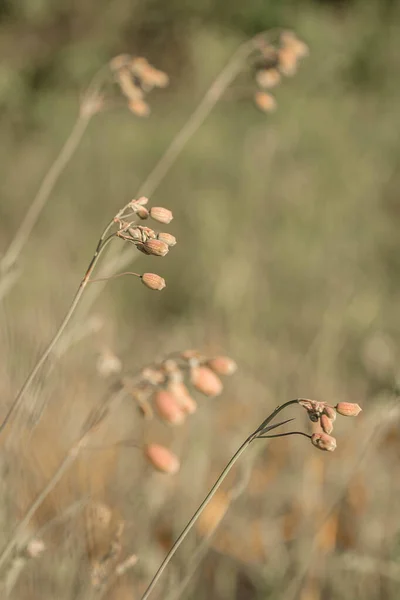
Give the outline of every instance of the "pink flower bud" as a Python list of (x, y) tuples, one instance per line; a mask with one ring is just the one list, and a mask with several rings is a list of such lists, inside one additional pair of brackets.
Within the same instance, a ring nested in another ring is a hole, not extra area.
[(332, 432), (333, 428), (333, 423), (331, 419), (325, 414), (322, 414), (320, 418), (320, 423), (323, 430), (326, 434), (330, 434)]
[(159, 444), (150, 444), (145, 447), (145, 454), (147, 458), (154, 468), (164, 473), (172, 475), (178, 473), (180, 466), (180, 462), (177, 456), (165, 447)]
[(168, 386), (168, 390), (176, 399), (179, 405), (184, 412), (188, 414), (193, 414), (197, 409), (197, 404), (194, 399), (190, 396), (189, 392), (185, 384), (180, 381), (172, 381)]
[(343, 416), (358, 416), (358, 414), (362, 411), (361, 407), (357, 404), (356, 403), (344, 402), (340, 402), (335, 406), (337, 413)]
[(147, 219), (149, 216), (149, 212), (144, 206), (140, 206), (140, 204), (135, 211), (139, 218), (143, 220)]
[(142, 246), (145, 253), (156, 256), (160, 256), (162, 257), (167, 254), (169, 250), (169, 246), (165, 243), (159, 240), (155, 239), (148, 239)]
[(155, 220), (161, 223), (166, 224), (170, 223), (173, 218), (173, 214), (170, 210), (163, 207), (152, 207), (150, 210), (150, 216)]
[(199, 391), (205, 395), (210, 397), (219, 395), (222, 391), (223, 388), (221, 380), (218, 377), (210, 368), (203, 366), (198, 366), (191, 369), (191, 382), (194, 387)]
[(333, 452), (336, 447), (336, 439), (333, 437), (325, 433), (314, 433), (311, 437), (311, 441), (314, 446), (321, 450), (326, 451)]
[(158, 275), (153, 273), (144, 273), (141, 277), (141, 279), (144, 285), (150, 289), (155, 290), (161, 291), (162, 290), (166, 287), (166, 284), (164, 279)]
[(176, 244), (176, 237), (168, 233), (160, 232), (162, 233), (158, 233), (157, 238), (158, 240), (162, 241), (168, 245), (170, 247), (175, 246)]
[(331, 421), (334, 422), (336, 418), (337, 414), (336, 415), (336, 410), (332, 407), (328, 405), (327, 404), (324, 408), (323, 413), (328, 416)]
[(163, 390), (158, 390), (155, 395), (154, 399), (154, 403), (157, 411), (160, 417), (167, 422), (174, 425), (182, 424), (185, 419), (185, 415), (183, 411), (176, 398), (169, 391)]
[(255, 102), (257, 106), (261, 111), (266, 113), (273, 112), (276, 108), (276, 101), (274, 97), (269, 93), (265, 92), (257, 91), (254, 97)]
[(228, 357), (224, 356), (217, 356), (207, 361), (207, 365), (216, 373), (222, 375), (232, 375), (237, 369), (237, 365), (235, 361)]

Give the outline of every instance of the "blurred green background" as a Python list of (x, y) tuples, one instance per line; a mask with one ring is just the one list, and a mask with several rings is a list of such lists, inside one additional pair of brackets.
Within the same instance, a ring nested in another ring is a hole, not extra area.
[[(5, 250), (48, 169), (68, 135), (79, 111), (79, 98), (96, 70), (120, 52), (142, 55), (170, 75), (170, 87), (150, 94), (151, 116), (139, 119), (123, 107), (95, 115), (75, 155), (61, 176), (19, 261), (24, 272), (2, 304), (3, 390), (6, 397), (14, 393), (65, 312), (86, 267), (104, 224), (131, 198), (239, 44), (256, 33), (276, 26), (291, 28), (311, 49), (294, 78), (288, 78), (276, 89), (277, 111), (267, 116), (256, 110), (252, 98), (255, 87), (250, 78), (238, 79), (195, 135), (153, 196), (150, 203), (171, 208), (175, 218), (168, 230), (179, 239), (165, 260), (135, 254), (134, 271), (155, 271), (167, 279), (167, 289), (154, 295), (130, 277), (109, 283), (92, 310), (104, 323), (99, 333), (77, 345), (74, 356), (65, 359), (72, 379), (94, 378), (93, 358), (101, 348), (112, 348), (131, 370), (179, 348), (200, 347), (234, 356), (240, 367), (235, 381), (216, 409), (209, 407), (198, 434), (198, 452), (208, 451), (210, 465), (222, 463), (268, 407), (297, 396), (359, 402), (367, 410), (397, 402), (399, 386), (400, 185), (400, 4), (394, 0), (347, 1), (251, 0), (247, 2), (88, 0), (60, 4), (46, 0), (4, 0), (0, 5), (0, 95), (1, 163), (0, 252)], [(306, 600), (331, 597), (396, 598), (391, 581), (375, 569), (371, 575), (374, 586), (365, 574), (360, 597), (358, 574), (345, 591), (328, 580), (296, 597)], [(399, 491), (389, 476), (377, 489), (370, 480), (371, 512), (381, 534), (371, 552), (382, 560), (398, 560), (400, 553), (398, 524), (380, 523), (379, 498), (383, 488), (388, 500)], [(252, 573), (256, 592), (242, 592), (238, 575), (236, 596), (214, 582), (215, 598), (282, 598), (269, 574), (261, 585)], [(205, 598), (208, 586), (199, 580), (190, 597)], [(375, 454), (378, 471), (384, 474), (389, 456)], [(56, 372), (66, 390), (62, 363)], [(212, 424), (218, 416), (222, 430)]]

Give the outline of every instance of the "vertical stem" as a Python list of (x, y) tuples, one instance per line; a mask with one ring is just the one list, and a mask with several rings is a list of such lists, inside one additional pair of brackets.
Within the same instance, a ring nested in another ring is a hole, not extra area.
[(211, 500), (222, 483), (236, 462), (248, 447), (255, 437), (255, 433), (252, 433), (239, 448), (230, 460), (201, 504), (191, 518), (175, 542), (158, 569), (141, 599), (142, 600), (147, 600), (157, 583), (165, 569), (181, 544), (184, 540), (196, 522), (202, 512)]
[(104, 231), (99, 241), (95, 252), (90, 262), (84, 277), (81, 282), (73, 300), (63, 320), (54, 336), (28, 376), (10, 407), (0, 426), (0, 433), (4, 430), (11, 417), (20, 405), (24, 395), (49, 356), (59, 340), (68, 324), (78, 305), (84, 292), (90, 276), (99, 258), (101, 253), (110, 241), (115, 237), (112, 233), (108, 238), (104, 239), (106, 234), (114, 222), (112, 220)]

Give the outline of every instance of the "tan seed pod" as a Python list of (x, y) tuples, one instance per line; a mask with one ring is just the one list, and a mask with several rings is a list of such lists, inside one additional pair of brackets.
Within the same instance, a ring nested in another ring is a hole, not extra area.
[(173, 381), (169, 383), (167, 388), (170, 393), (173, 394), (183, 411), (187, 414), (193, 414), (197, 409), (197, 404), (195, 400), (191, 397), (187, 388), (185, 384), (181, 381)]
[(275, 99), (270, 93), (258, 91), (254, 96), (254, 100), (257, 106), (261, 111), (266, 113), (273, 112), (276, 108), (277, 104)]
[(180, 466), (180, 462), (177, 456), (171, 451), (165, 447), (159, 444), (148, 444), (145, 448), (145, 455), (154, 468), (161, 472), (172, 475), (178, 473)]
[(136, 209), (135, 211), (138, 217), (143, 220), (147, 219), (149, 216), (149, 212), (144, 206), (140, 206), (140, 204)]
[(289, 46), (284, 47), (279, 49), (278, 53), (279, 65), (279, 69), (282, 74), (286, 76), (293, 76), (297, 71), (297, 63), (298, 57), (295, 51)]
[(331, 419), (325, 414), (322, 414), (320, 418), (320, 423), (322, 428), (325, 433), (330, 434), (333, 430), (333, 423)]
[(333, 423), (334, 422), (337, 416), (336, 410), (332, 407), (327, 405), (324, 408), (323, 413), (327, 415), (330, 419)]
[(133, 99), (129, 101), (128, 106), (130, 111), (137, 116), (142, 117), (147, 117), (150, 113), (150, 108), (149, 106), (144, 100), (140, 99)]
[(156, 274), (152, 273), (144, 273), (141, 277), (141, 279), (144, 285), (150, 289), (159, 291), (163, 290), (166, 286), (165, 280), (163, 278)]
[(148, 239), (143, 245), (144, 252), (150, 255), (158, 256), (163, 257), (167, 254), (169, 250), (169, 246), (165, 243), (159, 240), (155, 239)]
[(158, 390), (154, 397), (154, 404), (160, 418), (172, 425), (178, 425), (183, 423), (185, 419), (185, 414), (182, 409), (175, 396), (167, 390)]
[(163, 207), (151, 207), (150, 212), (150, 216), (155, 220), (161, 223), (166, 224), (170, 223), (173, 219), (173, 215), (171, 211), (170, 210)]
[(257, 83), (261, 88), (266, 89), (273, 88), (279, 84), (281, 80), (281, 76), (279, 72), (276, 68), (271, 68), (267, 69), (263, 69), (259, 70), (256, 74), (256, 79)]
[(288, 47), (295, 53), (298, 58), (302, 58), (309, 55), (309, 49), (307, 45), (303, 41), (298, 38), (294, 32), (290, 31), (284, 31), (281, 35), (280, 39), (283, 47)]
[(207, 361), (207, 365), (216, 373), (220, 375), (232, 375), (237, 369), (237, 365), (235, 361), (228, 357), (224, 356), (217, 356)]
[(339, 402), (335, 407), (338, 414), (351, 417), (356, 416), (362, 411), (361, 407), (357, 404), (356, 403), (344, 402)]
[(167, 87), (169, 83), (169, 79), (168, 75), (164, 72), (160, 70), (156, 69), (149, 64), (146, 68), (142, 69), (141, 76), (143, 82), (146, 86), (162, 88)]
[(337, 443), (335, 438), (325, 433), (314, 433), (311, 437), (311, 441), (314, 446), (321, 450), (326, 451), (333, 452), (336, 448)]
[(165, 243), (170, 247), (171, 247), (175, 246), (177, 241), (175, 237), (169, 233), (161, 232), (157, 234), (157, 239), (164, 242)]
[(211, 397), (219, 395), (222, 391), (223, 388), (222, 383), (218, 376), (209, 368), (205, 366), (196, 366), (191, 369), (190, 377), (191, 376), (191, 384), (199, 391), (205, 395)]

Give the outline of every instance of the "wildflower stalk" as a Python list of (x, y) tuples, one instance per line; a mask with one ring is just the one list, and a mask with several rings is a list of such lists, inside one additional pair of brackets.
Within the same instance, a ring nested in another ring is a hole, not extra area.
[[(297, 399), (286, 402), (282, 405), (277, 407), (261, 424), (242, 444), (225, 467), (213, 486), (186, 525), (161, 564), (142, 597), (141, 600), (147, 600), (155, 587), (161, 576), (176, 552), (200, 516), (203, 511), (212, 499), (219, 488), (233, 467), (255, 439), (269, 437), (279, 437), (285, 435), (289, 435), (302, 434), (301, 432), (289, 432), (286, 434), (279, 434), (271, 436), (266, 435), (268, 432), (292, 420), (293, 419), (276, 424), (270, 425), (271, 421), (277, 416), (277, 414), (287, 407), (294, 404), (298, 404), (298, 400)], [(305, 433), (306, 437), (310, 437)]]

